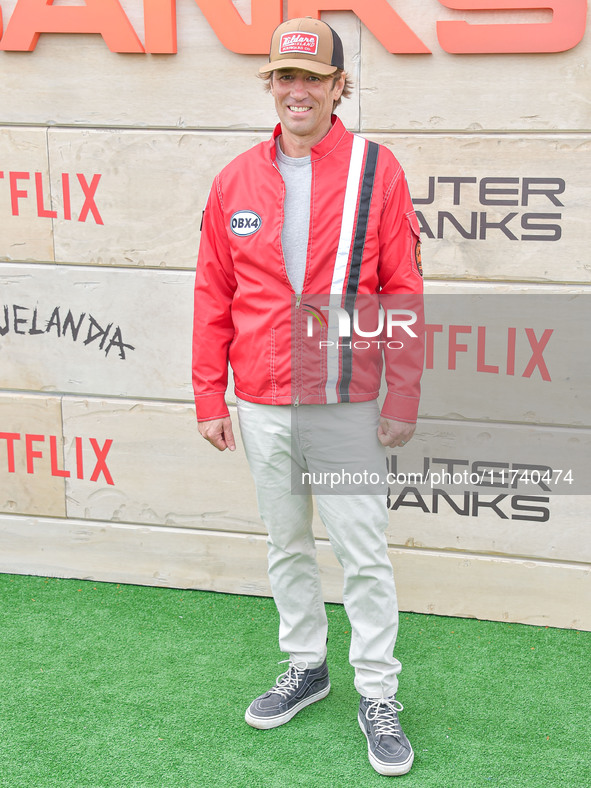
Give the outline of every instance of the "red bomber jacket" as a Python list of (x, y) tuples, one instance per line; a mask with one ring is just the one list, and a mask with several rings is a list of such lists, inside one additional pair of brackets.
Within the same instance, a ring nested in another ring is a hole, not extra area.
[(388, 419), (416, 422), (423, 359), (421, 309), (422, 280), (419, 228), (402, 168), (389, 149), (348, 132), (334, 115), (331, 131), (311, 150), (312, 172), (310, 225), (303, 293), (295, 294), (286, 272), (281, 241), (285, 187), (276, 162), (275, 138), (282, 132), (279, 124), (271, 139), (238, 156), (215, 178), (204, 213), (196, 274), (193, 349), (193, 381), (198, 421), (227, 417), (225, 398), (229, 361), (233, 369), (236, 396), (247, 401), (275, 405), (367, 401), (378, 397), (384, 359), (388, 392), (381, 414)]

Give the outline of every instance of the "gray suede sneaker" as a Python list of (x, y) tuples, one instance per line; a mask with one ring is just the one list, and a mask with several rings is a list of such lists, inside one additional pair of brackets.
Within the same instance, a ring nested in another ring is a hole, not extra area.
[(291, 662), (288, 670), (277, 678), (277, 682), (273, 688), (253, 701), (245, 713), (245, 719), (248, 724), (259, 729), (268, 729), (276, 727), (288, 722), (302, 709), (309, 705), (326, 697), (330, 690), (330, 684), (326, 660), (318, 668), (308, 669), (306, 663), (295, 663)]
[(358, 717), (359, 724), (368, 741), (368, 754), (371, 765), (377, 772), (383, 775), (401, 775), (407, 773), (411, 768), (414, 757), (414, 753), (408, 740), (401, 728), (398, 718), (398, 712), (403, 709), (402, 704), (393, 697), (380, 699), (361, 698)]

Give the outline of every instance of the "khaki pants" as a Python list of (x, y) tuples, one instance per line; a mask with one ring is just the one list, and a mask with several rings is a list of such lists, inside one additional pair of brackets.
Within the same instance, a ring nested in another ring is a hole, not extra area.
[[(290, 653), (291, 659), (313, 667), (322, 663), (326, 654), (327, 619), (324, 606), (312, 527), (312, 492), (316, 493), (318, 512), (327, 530), (332, 547), (344, 570), (344, 604), (352, 629), (350, 661), (355, 670), (355, 685), (360, 694), (373, 698), (395, 695), (401, 665), (393, 656), (398, 624), (398, 608), (391, 564), (388, 557), (385, 532), (388, 522), (385, 485), (376, 480), (385, 474), (385, 452), (377, 438), (379, 415), (376, 401), (325, 405), (281, 406), (263, 405), (237, 400), (239, 423), (248, 461), (255, 482), (260, 513), (268, 532), (269, 579), (280, 617), (279, 643), (281, 650)], [(374, 482), (369, 486), (362, 481), (369, 478)]]

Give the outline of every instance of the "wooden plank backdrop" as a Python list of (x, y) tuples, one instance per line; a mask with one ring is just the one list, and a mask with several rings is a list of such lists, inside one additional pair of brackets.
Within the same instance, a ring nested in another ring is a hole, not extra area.
[[(0, 51), (2, 102), (0, 109), (0, 571), (40, 574), (267, 595), (265, 536), (242, 446), (234, 454), (214, 452), (198, 435), (193, 411), (190, 372), (193, 279), (202, 210), (214, 175), (238, 153), (267, 138), (276, 121), (272, 101), (255, 75), (265, 56), (226, 50), (195, 0), (177, 0), (177, 54), (124, 54), (111, 52), (100, 35), (41, 34), (33, 52)], [(429, 55), (392, 54), (350, 10), (322, 14), (342, 35), (355, 91), (339, 112), (347, 127), (390, 147), (405, 168), (422, 227), (428, 318), (435, 325), (433, 361), (425, 371), (420, 423), (413, 443), (389, 461), (397, 471), (444, 470), (445, 457), (470, 470), (473, 463), (495, 462), (507, 469), (526, 464), (574, 470), (575, 483), (546, 490), (541, 484), (436, 490), (407, 483), (391, 485), (388, 538), (402, 609), (591, 630), (591, 545), (588, 534), (589, 335), (586, 301), (591, 292), (589, 165), (591, 161), (591, 105), (587, 98), (591, 40), (588, 29), (578, 45), (559, 53), (455, 55), (442, 50), (436, 22), (468, 18), (432, 0), (397, 0), (392, 6), (431, 51)], [(317, 516), (315, 526), (326, 599), (341, 601), (342, 575)], [(540, 10), (479, 13), (478, 22), (551, 24), (551, 12)], [(120, 0), (139, 39), (144, 41), (144, 6), (142, 0)], [(542, 355), (548, 379), (539, 364), (523, 375), (533, 351), (526, 329), (538, 340), (551, 331)], [(506, 374), (507, 327), (519, 332), (515, 374)], [(472, 329), (458, 335), (457, 369), (449, 369), (451, 325)], [(4, 34), (18, 0), (0, 0)], [(250, 1), (233, 3), (249, 23)], [(478, 326), (486, 327), (486, 352), (479, 343)], [(230, 379), (227, 398), (233, 415), (235, 400)]]

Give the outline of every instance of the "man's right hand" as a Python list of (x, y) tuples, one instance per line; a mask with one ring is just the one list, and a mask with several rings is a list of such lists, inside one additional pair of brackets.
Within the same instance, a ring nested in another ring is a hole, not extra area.
[(222, 452), (227, 448), (231, 451), (235, 451), (236, 447), (232, 427), (231, 419), (229, 416), (222, 419), (217, 419), (209, 421), (203, 421), (198, 423), (199, 433), (215, 447)]

